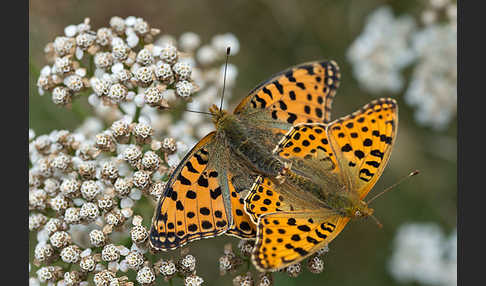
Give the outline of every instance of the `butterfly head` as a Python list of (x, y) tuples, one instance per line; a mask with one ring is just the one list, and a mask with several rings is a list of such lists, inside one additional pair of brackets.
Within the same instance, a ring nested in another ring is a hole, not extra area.
[(214, 104), (211, 107), (210, 105), (209, 112), (210, 112), (212, 116), (212, 120), (214, 124), (218, 127), (228, 115), (228, 112), (220, 108)]
[(365, 217), (372, 216), (374, 209), (368, 207), (368, 205), (363, 201), (358, 201), (358, 202), (348, 209), (348, 216), (355, 218)]

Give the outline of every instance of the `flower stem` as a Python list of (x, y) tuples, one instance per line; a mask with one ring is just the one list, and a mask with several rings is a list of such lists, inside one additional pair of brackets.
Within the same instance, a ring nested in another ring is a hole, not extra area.
[(134, 114), (133, 122), (138, 122), (138, 120), (140, 116), (141, 111), (141, 107), (136, 107), (135, 116)]
[(94, 56), (89, 56), (88, 58), (89, 64), (89, 68), (87, 72), (87, 75), (90, 77), (94, 76)]
[(121, 113), (122, 111), (122, 114), (126, 115), (127, 114), (125, 110), (119, 105), (118, 106), (118, 110), (119, 109)]

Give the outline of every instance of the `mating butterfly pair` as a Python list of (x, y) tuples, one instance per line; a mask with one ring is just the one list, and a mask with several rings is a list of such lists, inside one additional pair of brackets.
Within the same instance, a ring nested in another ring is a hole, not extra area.
[[(225, 233), (242, 238), (257, 238), (253, 259), (257, 267), (263, 270), (276, 270), (303, 259), (328, 243), (340, 232), (349, 219), (349, 214), (342, 208), (336, 208), (336, 202), (342, 195), (351, 202), (350, 207), (359, 207), (361, 200), (372, 187), (381, 174), (389, 156), (396, 132), (397, 118), (397, 105), (390, 99), (377, 101), (350, 115), (329, 124), (331, 106), (340, 78), (337, 63), (324, 61), (307, 63), (283, 71), (255, 88), (230, 114), (214, 106), (210, 109), (216, 129), (201, 140), (184, 158), (171, 176), (155, 211), (150, 236), (150, 243), (154, 248), (162, 250), (174, 249), (196, 239), (211, 237)], [(365, 215), (368, 209), (360, 208)]]

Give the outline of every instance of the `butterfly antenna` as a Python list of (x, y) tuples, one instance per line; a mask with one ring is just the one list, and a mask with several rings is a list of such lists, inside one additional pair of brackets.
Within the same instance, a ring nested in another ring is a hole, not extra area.
[(404, 181), (409, 178), (418, 174), (419, 174), (419, 172), (418, 170), (414, 170), (413, 172), (402, 178), (397, 182), (391, 186), (387, 188), (381, 192), (370, 199), (367, 203), (368, 204), (369, 204), (377, 198), (384, 194), (385, 193), (391, 190)]
[(212, 114), (208, 112), (201, 111), (197, 111), (193, 110), (185, 109), (185, 111), (190, 112), (196, 113), (209, 115), (212, 116)]
[(379, 220), (373, 215), (371, 213), (370, 217), (375, 221), (379, 228), (382, 228), (383, 226)]
[(230, 53), (230, 48), (228, 45), (226, 52), (226, 59), (224, 72), (223, 87), (221, 100), (220, 105), (220, 110), (221, 112), (222, 108), (224, 96), (225, 89), (226, 75), (228, 60)]

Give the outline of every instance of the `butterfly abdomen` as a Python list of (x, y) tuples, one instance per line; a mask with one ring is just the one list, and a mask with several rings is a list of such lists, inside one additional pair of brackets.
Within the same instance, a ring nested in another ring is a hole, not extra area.
[(326, 201), (327, 198), (324, 195), (325, 193), (321, 191), (321, 186), (320, 186), (312, 181), (312, 180), (305, 177), (297, 174), (291, 171), (287, 171), (285, 175), (286, 182), (298, 187), (300, 189), (310, 192), (314, 194), (321, 199), (321, 200)]

